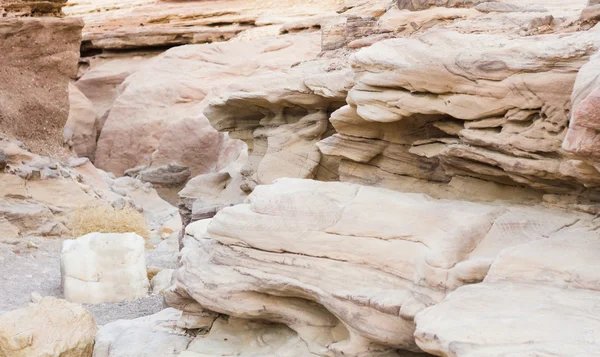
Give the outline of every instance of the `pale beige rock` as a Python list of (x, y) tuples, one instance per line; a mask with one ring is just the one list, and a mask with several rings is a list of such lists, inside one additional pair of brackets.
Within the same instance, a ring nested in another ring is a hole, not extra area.
[(283, 356), (306, 357), (314, 356), (308, 349), (306, 343), (300, 339), (296, 333), (285, 325), (277, 324), (268, 324), (233, 318), (219, 318), (212, 324), (209, 334), (199, 336), (192, 340), (186, 351), (182, 352), (178, 357), (214, 357), (237, 356), (243, 357), (258, 356)]
[(232, 138), (242, 139), (248, 146), (249, 152), (248, 163), (242, 168), (241, 173), (243, 177), (242, 190), (249, 193), (258, 184), (268, 184), (274, 179), (282, 177), (315, 178), (328, 181), (337, 179), (337, 161), (322, 157), (315, 145), (318, 141), (332, 134), (328, 113), (338, 107), (352, 83), (351, 73), (347, 68), (336, 68), (336, 61), (321, 60), (306, 63), (280, 73), (273, 73), (256, 78), (237, 82), (226, 89), (220, 97), (212, 102), (205, 112), (212, 125), (220, 131), (229, 132)]
[[(593, 227), (590, 216), (521, 206), (478, 204), (462, 201), (436, 200), (422, 194), (409, 194), (343, 183), (327, 183), (309, 180), (279, 179), (273, 185), (257, 187), (243, 204), (221, 210), (209, 224), (207, 232), (203, 234), (206, 221), (190, 225), (182, 259), (182, 267), (177, 273), (175, 290), (166, 292), (166, 303), (184, 310), (184, 316), (192, 316), (213, 311), (241, 318), (266, 320), (287, 325), (307, 343), (311, 352), (320, 355), (335, 353), (351, 356), (361, 356), (378, 351), (396, 357), (396, 349), (419, 350), (414, 341), (414, 316), (427, 307), (442, 301), (447, 293), (462, 285), (480, 282), (486, 277), (489, 267), (506, 248), (564, 233), (577, 226)], [(365, 212), (378, 212), (367, 216)]]
[(597, 337), (600, 295), (598, 281), (598, 266), (595, 257), (600, 250), (598, 231), (587, 229), (559, 231), (548, 239), (537, 240), (503, 250), (496, 259), (483, 283), (460, 288), (446, 297), (443, 302), (420, 313), (416, 316), (417, 330), (415, 334), (418, 345), (426, 351), (441, 356), (527, 356), (545, 354), (556, 356), (597, 356), (600, 342)]
[(89, 157), (93, 162), (96, 148), (96, 141), (99, 133), (97, 119), (97, 114), (91, 101), (73, 84), (69, 84), (69, 115), (63, 133), (64, 137), (64, 141), (75, 153), (79, 157)]
[(140, 357), (147, 356), (176, 357), (181, 356), (180, 352), (184, 351), (192, 339), (185, 335), (184, 331), (176, 328), (175, 323), (182, 313), (174, 309), (165, 309), (156, 314), (131, 320), (120, 320), (107, 324), (99, 329), (96, 338), (93, 357)]
[(152, 294), (162, 294), (164, 291), (172, 286), (172, 281), (174, 269), (164, 269), (159, 272), (151, 279), (150, 283), (150, 287)]
[(214, 130), (201, 112), (211, 98), (228, 84), (240, 78), (285, 68), (300, 60), (314, 58), (319, 50), (318, 35), (311, 35), (246, 42), (182, 46), (168, 51), (129, 77), (123, 85), (122, 92), (114, 103), (99, 139), (95, 165), (119, 175), (127, 169), (142, 165), (156, 167), (174, 164), (189, 167), (192, 176), (217, 171), (234, 161), (241, 148), (241, 144)]
[(381, 41), (356, 53), (351, 62), (357, 75), (357, 83), (350, 91), (347, 99), (348, 105), (332, 114), (331, 121), (338, 133), (320, 143), (319, 147), (324, 154), (342, 158), (340, 169), (341, 179), (388, 187), (394, 176), (400, 181), (406, 176), (447, 184), (455, 176), (468, 176), (509, 186), (525, 186), (548, 193), (581, 193), (587, 189), (598, 187), (600, 175), (594, 167), (582, 161), (572, 159), (561, 151), (561, 146), (569, 121), (570, 96), (578, 72), (598, 46), (595, 34), (583, 32), (565, 35), (549, 35), (511, 39), (503, 35), (477, 35), (438, 30), (410, 38)]
[(46, 297), (37, 302), (16, 310), (6, 312), (0, 316), (0, 356), (5, 357), (91, 357), (96, 331), (96, 326), (93, 316), (80, 305), (52, 297)]
[(66, 299), (73, 302), (97, 304), (105, 302), (117, 302), (128, 301), (147, 296), (149, 285), (146, 269), (145, 239), (134, 233), (91, 233), (74, 240), (65, 240), (62, 245), (61, 256), (61, 271), (63, 292)]

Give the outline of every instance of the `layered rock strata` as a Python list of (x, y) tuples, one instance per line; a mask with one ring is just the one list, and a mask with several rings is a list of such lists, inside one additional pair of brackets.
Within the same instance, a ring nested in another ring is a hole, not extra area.
[[(215, 317), (214, 312), (241, 318), (271, 321), (287, 325), (307, 343), (311, 352), (318, 355), (369, 356), (399, 356), (402, 350), (421, 351), (414, 338), (415, 316), (428, 307), (440, 303), (448, 293), (461, 286), (482, 282), (499, 254), (519, 244), (548, 240), (594, 226), (590, 216), (528, 207), (480, 204), (463, 201), (437, 200), (424, 195), (403, 193), (344, 183), (326, 183), (308, 180), (280, 179), (274, 185), (258, 186), (244, 204), (221, 210), (211, 221), (205, 234), (200, 230), (185, 241), (181, 269), (176, 273), (176, 290), (165, 293), (168, 304), (183, 310), (182, 324), (194, 328), (210, 326)], [(377, 215), (367, 215), (370, 210)]]

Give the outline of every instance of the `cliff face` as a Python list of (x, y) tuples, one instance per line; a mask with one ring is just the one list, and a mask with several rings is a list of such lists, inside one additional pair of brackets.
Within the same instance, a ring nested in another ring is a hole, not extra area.
[(0, 5), (0, 87), (0, 125), (5, 133), (13, 135), (29, 144), (35, 149), (43, 150), (50, 147), (49, 152), (55, 152), (60, 148), (62, 131), (68, 116), (69, 109), (68, 90), (68, 80), (76, 76), (83, 23), (80, 19), (70, 18), (56, 18), (65, 2), (3, 1)]

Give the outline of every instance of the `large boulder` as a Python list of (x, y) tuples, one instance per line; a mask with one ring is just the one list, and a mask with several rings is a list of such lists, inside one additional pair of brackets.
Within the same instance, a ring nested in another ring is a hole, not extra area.
[(243, 204), (223, 209), (213, 218), (204, 234), (204, 221), (189, 226), (182, 259), (182, 268), (176, 272), (176, 288), (165, 293), (166, 303), (183, 310), (182, 321), (202, 321), (212, 311), (240, 318), (266, 320), (287, 325), (307, 343), (311, 352), (321, 356), (333, 353), (348, 356), (363, 356), (378, 353), (395, 357), (398, 349), (420, 351), (413, 337), (415, 329), (414, 317), (421, 311), (442, 301), (447, 293), (461, 286), (481, 282), (500, 252), (515, 245), (555, 237), (580, 227), (594, 227), (591, 216), (523, 206), (480, 204), (463, 201), (439, 200), (420, 194), (411, 194), (343, 183), (328, 183), (308, 180), (280, 179), (271, 185), (258, 186)]
[(218, 171), (236, 159), (242, 148), (242, 143), (231, 139), (225, 134), (216, 132), (202, 113), (208, 102), (228, 84), (242, 78), (286, 68), (299, 61), (314, 58), (319, 50), (319, 37), (314, 35), (281, 39), (269, 39), (252, 41), (183, 46), (169, 50), (127, 78), (123, 84), (121, 93), (115, 101), (101, 132), (97, 148), (95, 164), (100, 168), (121, 175), (128, 169), (140, 166), (165, 167), (171, 164), (188, 167), (192, 176)]
[(96, 333), (96, 326), (93, 316), (81, 306), (64, 300), (51, 297), (45, 297), (38, 302), (22, 308), (4, 313), (0, 317), (0, 357), (91, 357)]
[(73, 240), (65, 240), (62, 245), (61, 258), (61, 270), (63, 291), (66, 299), (73, 302), (97, 304), (105, 302), (115, 302), (128, 301), (147, 296), (149, 285), (146, 269), (145, 239), (134, 233), (91, 233)]

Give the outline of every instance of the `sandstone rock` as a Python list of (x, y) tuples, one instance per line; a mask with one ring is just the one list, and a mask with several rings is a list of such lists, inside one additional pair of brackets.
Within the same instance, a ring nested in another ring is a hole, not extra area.
[[(599, 174), (593, 166), (565, 155), (560, 148), (568, 126), (570, 98), (578, 71), (587, 61), (598, 45), (593, 34), (584, 32), (561, 36), (554, 35), (509, 39), (503, 35), (470, 35), (447, 31), (432, 31), (416, 37), (381, 41), (356, 53), (351, 63), (357, 75), (357, 83), (348, 94), (347, 105), (332, 114), (331, 121), (337, 133), (318, 144), (323, 154), (342, 158), (339, 170), (340, 180), (414, 191), (415, 180), (407, 181), (405, 176), (444, 184), (459, 176), (467, 176), (514, 187), (525, 186), (546, 193), (579, 194), (588, 189), (597, 189)], [(383, 59), (381, 53), (391, 54)]]
[(589, 230), (560, 232), (550, 239), (539, 240), (505, 249), (496, 259), (483, 283), (460, 288), (447, 296), (443, 302), (420, 313), (416, 316), (417, 330), (415, 336), (420, 347), (433, 354), (443, 356), (451, 354), (457, 356), (490, 356), (550, 354), (556, 356), (598, 356), (598, 340), (594, 331), (598, 329), (598, 323), (600, 294), (598, 290), (598, 269), (595, 256), (600, 249), (597, 231)]
[[(427, 307), (442, 301), (447, 293), (462, 285), (480, 282), (486, 277), (490, 266), (504, 249), (569, 231), (576, 226), (593, 227), (590, 216), (528, 207), (478, 204), (462, 201), (436, 200), (424, 195), (403, 193), (342, 183), (326, 183), (308, 180), (280, 179), (270, 186), (258, 186), (243, 204), (221, 210), (211, 221), (205, 234), (199, 237), (204, 222), (191, 225), (187, 233), (195, 236), (183, 251), (182, 267), (177, 273), (175, 290), (166, 292), (165, 299), (169, 305), (183, 309), (183, 316), (198, 316), (213, 311), (240, 318), (265, 320), (285, 324), (295, 331), (308, 344), (310, 351), (318, 355), (336, 353), (348, 356), (361, 356), (376, 352), (393, 356), (397, 349), (420, 351), (414, 340), (414, 316)], [(364, 215), (371, 210), (378, 215)]]
[(278, 324), (268, 324), (232, 318), (218, 318), (212, 325), (209, 333), (193, 339), (188, 347), (179, 357), (204, 357), (239, 356), (243, 357), (258, 356), (284, 356), (305, 357), (314, 356), (308, 349), (306, 343), (300, 339), (296, 333), (284, 325)]
[(482, 3), (489, 2), (489, 0), (397, 0), (397, 4), (399, 9), (404, 9), (414, 11), (422, 10), (427, 9), (434, 6), (453, 7), (472, 7)]
[(93, 357), (128, 357), (132, 356), (143, 357), (159, 356), (164, 357), (178, 357), (182, 351), (186, 349), (191, 339), (175, 327), (176, 321), (182, 313), (174, 309), (166, 309), (156, 314), (132, 320), (119, 320), (108, 324), (100, 328), (97, 334)]
[[(0, 124), (3, 133), (13, 135), (29, 144), (37, 151), (56, 154), (62, 144), (62, 130), (67, 119), (69, 106), (67, 89), (69, 78), (76, 75), (83, 22), (79, 19), (37, 18), (5, 18), (0, 16), (0, 57)], [(52, 7), (62, 2), (43, 1), (37, 2), (10, 1), (8, 3), (26, 6), (33, 4)]]
[(147, 295), (149, 284), (146, 272), (145, 240), (134, 233), (91, 233), (74, 240), (67, 240), (63, 242), (61, 254), (61, 270), (63, 291), (66, 299), (73, 302), (97, 304), (105, 302), (117, 302), (134, 300)]
[(244, 32), (251, 32), (256, 29), (274, 27), (274, 31), (266, 33), (277, 35), (284, 24), (300, 21), (316, 21), (308, 19), (335, 15), (335, 11), (342, 1), (321, 0), (308, 2), (300, 0), (277, 1), (243, 0), (184, 2), (168, 1), (158, 4), (148, 0), (142, 0), (134, 2), (126, 2), (114, 0), (100, 0), (92, 3), (76, 0), (64, 11), (71, 16), (82, 16), (86, 22), (83, 45), (84, 52), (90, 50), (153, 49), (189, 44), (211, 43), (229, 40), (239, 35), (244, 37)]
[(220, 131), (229, 132), (232, 138), (242, 139), (249, 147), (249, 161), (240, 171), (244, 179), (241, 189), (248, 193), (258, 184), (270, 183), (273, 179), (281, 177), (315, 178), (323, 180), (337, 180), (337, 161), (322, 157), (315, 145), (318, 141), (332, 134), (333, 131), (329, 123), (329, 113), (339, 107), (352, 83), (351, 73), (347, 68), (335, 68), (335, 62), (323, 60), (305, 63), (285, 72), (268, 74), (251, 80), (240, 81), (226, 89), (219, 99), (212, 102), (205, 112), (212, 125)]
[(108, 112), (112, 106), (114, 101), (119, 94), (119, 90), (120, 86), (127, 77), (134, 73), (153, 59), (161, 52), (146, 51), (148, 52), (139, 52), (117, 53), (110, 55), (104, 55), (96, 57), (90, 59), (90, 69), (74, 84), (93, 104), (98, 117), (97, 128), (100, 133), (108, 114)]
[(62, 15), (62, 7), (66, 4), (67, 0), (51, 0), (47, 1), (25, 0), (3, 0), (0, 3), (0, 17), (26, 17), (33, 16), (37, 17), (42, 16), (57, 16)]
[(96, 141), (99, 133), (97, 119), (97, 115), (93, 105), (75, 85), (69, 84), (69, 104), (70, 106), (68, 119), (65, 125), (63, 134), (65, 143), (72, 148), (76, 155), (80, 157), (86, 157), (94, 161), (96, 146)]
[[(241, 148), (241, 144), (214, 130), (202, 113), (209, 100), (228, 84), (240, 78), (288, 67), (299, 60), (313, 58), (318, 52), (318, 35), (297, 36), (292, 39), (274, 39), (249, 42), (186, 46), (171, 49), (126, 79), (121, 93), (114, 103), (99, 139), (95, 164), (99, 167), (120, 175), (127, 169), (142, 165), (158, 167), (174, 164), (190, 167), (192, 176), (220, 170), (236, 158)], [(246, 53), (242, 58), (238, 53)]]
[(38, 302), (22, 308), (4, 313), (0, 317), (0, 357), (58, 357), (64, 356), (75, 357), (91, 357), (96, 331), (96, 327), (93, 316), (79, 305), (51, 297), (45, 297)]

